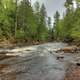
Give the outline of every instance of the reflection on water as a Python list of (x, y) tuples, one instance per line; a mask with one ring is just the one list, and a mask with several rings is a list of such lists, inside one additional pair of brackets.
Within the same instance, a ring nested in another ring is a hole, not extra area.
[(49, 47), (51, 49), (62, 47), (63, 47), (66, 45), (62, 43), (55, 43), (51, 44), (53, 43), (49, 43), (47, 44), (41, 45), (37, 47), (36, 46), (37, 50), (29, 53), (29, 55), (26, 54), (24, 57), (18, 56), (20, 57), (13, 57), (8, 59), (2, 60), (1, 59), (0, 64), (4, 64), (6, 65), (1, 65), (4, 67), (0, 67), (0, 80), (63, 80), (65, 75), (65, 70), (64, 65), (65, 67), (64, 63), (58, 60), (56, 60), (56, 58), (54, 55), (50, 54), (49, 50), (48, 52)]

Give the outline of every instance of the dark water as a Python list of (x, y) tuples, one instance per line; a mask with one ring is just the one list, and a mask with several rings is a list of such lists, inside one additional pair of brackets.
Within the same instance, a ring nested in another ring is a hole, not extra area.
[[(48, 51), (48, 49), (53, 49), (62, 47), (66, 46), (65, 44), (61, 43), (47, 43), (49, 44), (40, 45), (35, 47), (36, 49), (35, 51), (29, 52), (27, 55), (26, 52), (24, 56), (19, 56), (6, 59), (0, 60), (0, 64), (4, 66), (4, 68), (1, 68), (0, 71), (1, 69), (0, 74), (0, 80), (64, 80), (65, 73), (66, 69), (65, 64), (63, 61), (60, 61), (56, 59), (56, 56), (55, 56)], [(65, 58), (65, 60), (69, 59), (68, 60), (72, 58), (70, 57), (71, 58), (67, 57), (69, 58)], [(24, 54), (23, 52), (22, 54)], [(4, 65), (5, 63), (5, 66)]]

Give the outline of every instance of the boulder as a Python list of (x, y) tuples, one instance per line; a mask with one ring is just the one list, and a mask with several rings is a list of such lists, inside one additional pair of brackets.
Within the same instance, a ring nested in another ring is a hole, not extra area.
[(35, 45), (39, 45), (39, 41), (32, 41), (32, 44)]
[(64, 56), (63, 55), (59, 55), (58, 57), (57, 55), (57, 60), (64, 59)]

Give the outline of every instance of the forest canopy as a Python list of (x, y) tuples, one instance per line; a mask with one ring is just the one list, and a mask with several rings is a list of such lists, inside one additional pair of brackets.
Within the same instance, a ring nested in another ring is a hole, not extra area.
[(17, 41), (23, 41), (27, 42), (36, 41), (50, 41), (59, 40), (57, 41), (61, 40), (62, 41), (66, 39), (75, 39), (73, 40), (77, 39), (80, 40), (80, 3), (79, 5), (80, 1), (80, 0), (76, 0), (77, 2), (77, 7), (78, 8), (74, 9), (72, 1), (74, 0), (66, 0), (66, 3), (65, 1), (64, 5), (66, 9), (66, 12), (62, 19), (60, 19), (60, 14), (57, 10), (54, 16), (53, 14), (54, 22), (52, 27), (51, 23), (52, 25), (51, 16), (50, 18), (47, 14), (46, 8), (44, 4), (40, 5), (40, 4), (37, 0), (34, 5), (34, 10), (32, 6), (31, 7), (31, 2), (28, 0), (23, 0), (20, 2), (17, 1), (19, 0), (0, 0), (0, 39), (4, 39), (8, 40), (13, 39)]

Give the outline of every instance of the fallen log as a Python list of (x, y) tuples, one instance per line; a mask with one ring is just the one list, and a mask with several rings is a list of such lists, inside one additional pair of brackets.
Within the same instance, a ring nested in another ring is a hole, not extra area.
[(70, 46), (66, 47), (55, 50), (56, 53), (60, 52), (69, 53), (74, 53), (78, 51), (78, 47), (76, 46)]
[(75, 46), (71, 46), (73, 47), (66, 47), (62, 49), (61, 50), (65, 53), (69, 53), (67, 52), (72, 53), (73, 53), (77, 51), (77, 47)]

